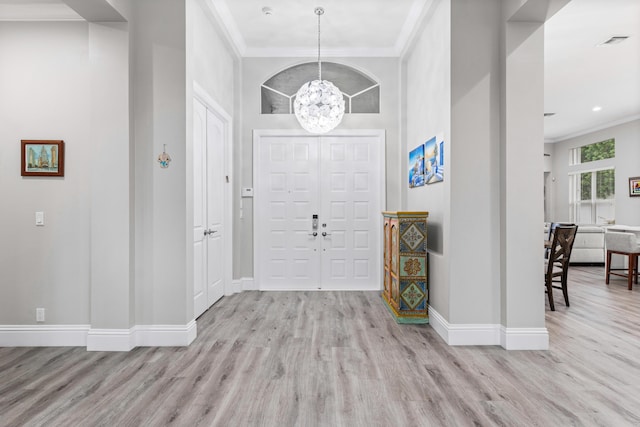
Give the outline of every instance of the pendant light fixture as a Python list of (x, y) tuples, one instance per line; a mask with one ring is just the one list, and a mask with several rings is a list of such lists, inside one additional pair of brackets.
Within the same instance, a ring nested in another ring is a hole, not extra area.
[(339, 89), (332, 83), (326, 80), (322, 80), (322, 70), (320, 56), (320, 16), (325, 13), (323, 7), (317, 7), (314, 11), (318, 18), (318, 79), (304, 83), (297, 93), (294, 102), (294, 109), (295, 115), (301, 126), (310, 133), (321, 134), (328, 132), (335, 128), (341, 121), (343, 117), (345, 108), (343, 95)]

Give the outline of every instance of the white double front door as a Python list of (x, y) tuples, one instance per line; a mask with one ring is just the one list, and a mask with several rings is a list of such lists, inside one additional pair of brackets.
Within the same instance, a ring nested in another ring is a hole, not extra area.
[(299, 135), (273, 131), (256, 131), (254, 135), (254, 180), (255, 188), (254, 211), (254, 279), (261, 290), (376, 290), (381, 288), (381, 212), (384, 208), (384, 131), (347, 131), (329, 136)]

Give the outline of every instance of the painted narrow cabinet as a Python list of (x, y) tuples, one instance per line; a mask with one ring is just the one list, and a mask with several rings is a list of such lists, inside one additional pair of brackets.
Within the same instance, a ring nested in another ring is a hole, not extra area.
[(382, 212), (384, 219), (384, 253), (383, 257), (384, 265), (384, 288), (382, 296), (385, 303), (398, 323), (428, 323), (428, 283), (427, 272), (428, 268), (426, 251), (427, 245), (427, 222), (428, 212), (390, 212)]

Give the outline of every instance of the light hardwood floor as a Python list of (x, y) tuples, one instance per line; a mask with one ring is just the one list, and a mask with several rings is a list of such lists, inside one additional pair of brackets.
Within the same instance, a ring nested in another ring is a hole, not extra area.
[(429, 326), (397, 325), (383, 306), (378, 292), (292, 292), (272, 293), (248, 292), (224, 298), (198, 320), (198, 338), (189, 348), (138, 348), (128, 353), (86, 352), (85, 348), (0, 348), (0, 425), (93, 426), (213, 425), (220, 426), (565, 426), (569, 425), (640, 426), (640, 287), (628, 292), (624, 280), (614, 280), (607, 288), (602, 267), (570, 267), (570, 308), (566, 308), (558, 290), (555, 311), (545, 313), (551, 341), (550, 351), (507, 351), (497, 347), (448, 347)]

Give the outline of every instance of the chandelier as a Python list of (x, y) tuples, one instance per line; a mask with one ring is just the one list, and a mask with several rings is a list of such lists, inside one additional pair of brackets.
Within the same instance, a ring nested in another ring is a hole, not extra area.
[(325, 13), (323, 8), (317, 7), (314, 11), (318, 18), (318, 79), (303, 84), (297, 92), (294, 103), (294, 110), (297, 120), (304, 129), (311, 133), (320, 134), (328, 132), (335, 128), (341, 121), (344, 114), (345, 105), (343, 96), (340, 90), (332, 83), (326, 80), (322, 80), (322, 70), (320, 56), (320, 16)]

